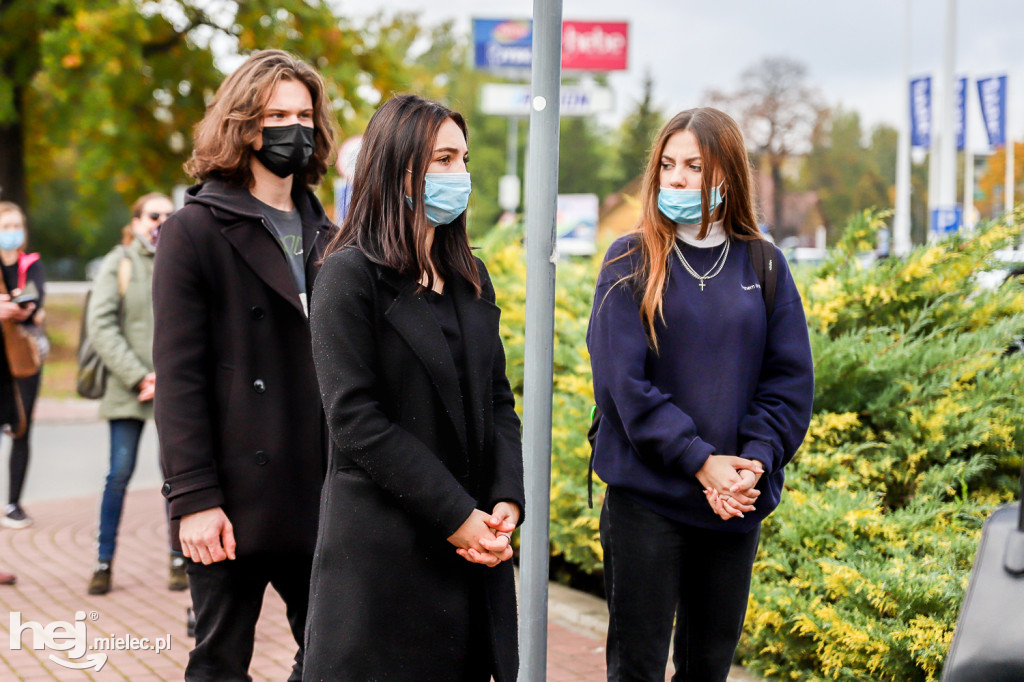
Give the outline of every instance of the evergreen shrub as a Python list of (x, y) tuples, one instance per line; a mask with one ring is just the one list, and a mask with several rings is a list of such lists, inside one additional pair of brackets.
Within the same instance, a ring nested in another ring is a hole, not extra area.
[[(920, 247), (903, 259), (887, 259), (863, 266), (857, 254), (870, 249), (886, 215), (866, 211), (854, 217), (826, 262), (814, 269), (795, 269), (808, 321), (816, 371), (815, 408), (807, 439), (787, 471), (786, 490), (778, 510), (764, 522), (739, 660), (770, 679), (819, 680), (936, 680), (940, 675), (984, 520), (996, 507), (1017, 498), (1024, 446), (1024, 354), (1006, 351), (1024, 332), (1024, 287), (1012, 280), (996, 290), (978, 288), (974, 274), (991, 266), (992, 253), (1020, 239), (1020, 231), (1000, 222), (984, 225), (971, 234)], [(585, 437), (593, 398), (585, 336), (600, 257), (559, 263), (557, 275), (551, 509), (551, 552), (556, 565), (568, 564), (584, 574), (601, 571), (597, 518), (604, 486), (595, 483), (595, 510), (587, 509), (586, 478), (589, 450)], [(511, 381), (521, 403), (525, 309), (525, 262), (520, 233), (507, 228), (490, 234), (482, 251), (496, 287)]]

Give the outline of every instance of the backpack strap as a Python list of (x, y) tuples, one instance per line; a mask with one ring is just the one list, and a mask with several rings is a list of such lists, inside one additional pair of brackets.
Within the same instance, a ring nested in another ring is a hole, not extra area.
[(133, 264), (131, 258), (127, 249), (122, 246), (122, 257), (119, 263), (117, 272), (118, 290), (121, 298), (124, 298), (131, 279)]
[(27, 283), (27, 272), (31, 266), (37, 262), (40, 258), (40, 253), (35, 253), (27, 254), (20, 251), (18, 259), (18, 269), (17, 288), (23, 291)]
[(749, 256), (756, 276), (760, 285), (766, 311), (766, 317), (770, 319), (774, 310), (774, 304), (777, 285), (778, 269), (775, 264), (776, 256), (776, 251), (773, 245), (765, 239), (758, 238), (747, 242)]
[(588, 507), (593, 510), (593, 482), (594, 460), (596, 448), (596, 440), (602, 414), (600, 409), (595, 403), (591, 410), (591, 418), (592, 422), (587, 434), (587, 438), (591, 447), (591, 454), (589, 459), (588, 472)]

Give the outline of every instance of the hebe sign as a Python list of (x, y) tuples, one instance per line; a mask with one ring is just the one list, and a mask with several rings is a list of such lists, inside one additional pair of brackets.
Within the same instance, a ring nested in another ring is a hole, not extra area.
[[(566, 70), (589, 71), (603, 71), (626, 70), (628, 61), (628, 22), (563, 21), (562, 30), (562, 68)], [(532, 54), (532, 24), (531, 20), (473, 19), (473, 25), (475, 66), (482, 69), (527, 69), (531, 66)]]
[(627, 70), (628, 26), (627, 22), (598, 22), (564, 21), (562, 31), (562, 68), (568, 70), (601, 71)]

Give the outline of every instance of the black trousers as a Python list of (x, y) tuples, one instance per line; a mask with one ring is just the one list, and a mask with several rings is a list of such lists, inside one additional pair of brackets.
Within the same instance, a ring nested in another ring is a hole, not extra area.
[(287, 618), (298, 648), (289, 682), (300, 682), (302, 677), (304, 631), (308, 605), (312, 556), (263, 554), (205, 565), (189, 561), (186, 567), (196, 620), (196, 641), (185, 672), (185, 680), (189, 682), (249, 682), (248, 668), (253, 654), (255, 629), (260, 613), (267, 585), (272, 585), (285, 601)]
[(33, 421), (32, 416), (41, 381), (41, 372), (32, 376), (21, 379), (14, 379), (15, 387), (20, 393), (26, 417), (26, 429), (23, 435), (19, 438), (12, 440), (9, 464), (9, 485), (8, 504), (19, 504), (22, 491), (27, 472), (30, 453), (30, 439)]
[(725, 682), (741, 633), (746, 610), (752, 567), (758, 546), (760, 527), (746, 533), (721, 532), (688, 526), (663, 516), (642, 505), (620, 489), (609, 487), (601, 513), (600, 532), (604, 554), (605, 582), (610, 616), (606, 654), (609, 682), (663, 682), (675, 616), (674, 656), (675, 671), (672, 682)]

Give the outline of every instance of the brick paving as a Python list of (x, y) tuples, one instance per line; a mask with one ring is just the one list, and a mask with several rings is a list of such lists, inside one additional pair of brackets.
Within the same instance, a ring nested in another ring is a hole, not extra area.
[[(98, 509), (98, 496), (32, 503), (31, 510), (36, 525), (26, 530), (0, 529), (0, 567), (18, 574), (17, 585), (0, 588), (0, 680), (181, 680), (192, 641), (185, 634), (185, 613), (190, 600), (187, 592), (170, 592), (166, 588), (168, 566), (167, 533), (160, 491), (151, 489), (128, 493), (113, 571), (113, 590), (104, 596), (87, 596), (86, 588), (95, 560), (94, 536)], [(109, 661), (99, 670), (68, 670), (48, 660), (49, 650), (33, 651), (31, 631), (23, 632), (21, 650), (11, 650), (9, 612), (21, 612), (22, 623), (34, 621), (44, 626), (54, 621), (74, 621), (77, 610), (85, 613), (88, 639), (111, 636), (170, 640), (168, 651), (107, 651)], [(271, 588), (265, 598), (264, 611), (257, 628), (255, 652), (250, 672), (255, 680), (285, 680), (296, 648), (285, 619), (283, 602)]]
[[(15, 586), (0, 586), (0, 680), (129, 680), (181, 680), (192, 642), (185, 634), (185, 608), (191, 603), (187, 592), (171, 592), (166, 589), (168, 559), (162, 497), (155, 488), (128, 492), (113, 573), (113, 589), (105, 596), (88, 596), (85, 591), (95, 560), (94, 537), (98, 506), (98, 496), (34, 502), (30, 509), (36, 525), (24, 530), (0, 529), (0, 569), (16, 572), (19, 580)], [(32, 650), (32, 632), (25, 630), (20, 651), (11, 648), (9, 612), (21, 612), (21, 623), (32, 621), (45, 625), (55, 621), (73, 622), (77, 611), (84, 611), (88, 640), (108, 636), (170, 639), (170, 649), (158, 654), (154, 651), (107, 651), (108, 660), (101, 670), (68, 670), (49, 660), (50, 649)], [(549, 625), (548, 678), (552, 682), (594, 681), (605, 678), (603, 638), (582, 628), (569, 628), (554, 622)], [(255, 651), (250, 673), (255, 680), (285, 680), (296, 648), (285, 619), (284, 604), (273, 589), (268, 589), (261, 618), (257, 627)]]
[[(100, 494), (78, 494), (102, 486), (102, 468), (106, 460), (104, 432), (97, 429), (97, 403), (77, 400), (60, 401), (44, 399), (37, 405), (35, 443), (44, 446), (34, 453), (26, 494), (30, 498), (26, 507), (36, 524), (25, 530), (0, 529), (0, 570), (13, 571), (19, 577), (16, 586), (0, 586), (0, 681), (79, 680), (181, 680), (193, 641), (185, 635), (185, 611), (190, 602), (188, 592), (169, 592), (166, 587), (169, 558), (163, 500), (154, 484), (160, 481), (148, 454), (141, 454), (135, 479), (141, 488), (129, 488), (113, 571), (113, 590), (105, 596), (87, 596), (86, 589), (95, 561), (95, 535)], [(551, 682), (594, 682), (605, 679), (604, 636), (608, 621), (603, 600), (551, 583), (548, 636), (547, 679)], [(67, 662), (70, 657), (50, 649), (32, 650), (33, 632), (23, 631), (20, 650), (10, 647), (10, 612), (20, 612), (22, 625), (31, 621), (45, 626), (56, 621), (74, 622), (79, 611), (90, 643), (97, 637), (161, 638), (171, 643), (167, 651), (112, 650), (100, 671), (66, 669), (48, 659), (51, 653)], [(255, 650), (250, 673), (254, 680), (285, 680), (289, 674), (296, 645), (287, 626), (284, 603), (273, 589), (268, 589), (256, 633)], [(735, 667), (729, 682), (757, 682), (756, 678)], [(46, 499), (54, 496), (54, 486), (64, 494), (63, 499)]]

